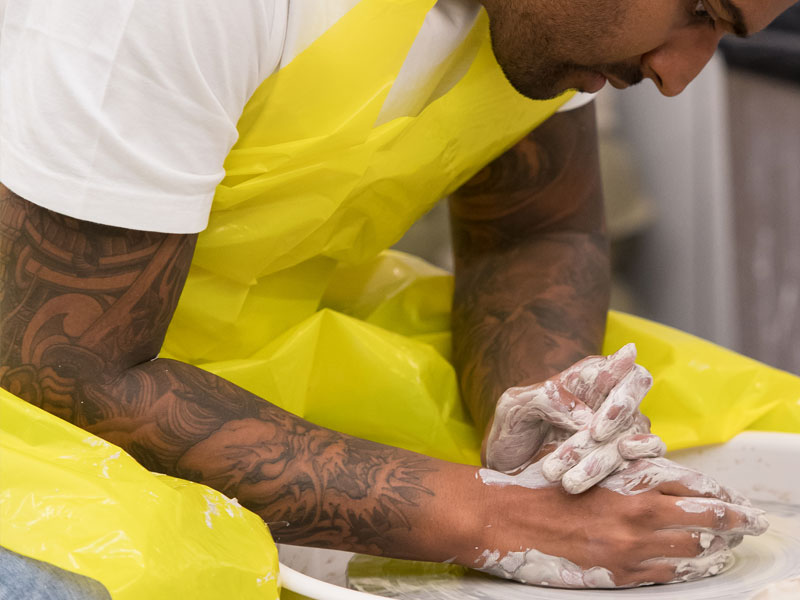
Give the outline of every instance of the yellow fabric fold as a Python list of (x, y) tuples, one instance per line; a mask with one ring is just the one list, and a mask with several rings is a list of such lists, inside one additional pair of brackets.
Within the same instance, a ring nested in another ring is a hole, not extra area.
[(222, 494), (207, 487), (147, 471), (121, 449), (31, 405), (0, 388), (0, 546), (100, 581), (116, 600), (191, 598), (213, 600), (228, 597), (234, 589), (236, 598), (265, 600), (278, 598), (278, 574), (277, 551), (262, 520)]

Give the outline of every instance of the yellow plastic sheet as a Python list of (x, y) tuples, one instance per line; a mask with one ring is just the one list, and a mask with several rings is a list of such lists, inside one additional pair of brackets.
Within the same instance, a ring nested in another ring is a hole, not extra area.
[[(493, 57), (485, 13), (452, 57), (464, 60), (468, 70), (448, 91), (426, 103), (423, 110), (378, 123), (383, 105), (434, 0), (362, 0), (292, 62), (261, 84), (246, 107), (239, 123), (240, 138), (225, 161), (226, 175), (216, 192), (208, 229), (200, 235), (191, 270), (165, 345), (170, 355), (198, 364), (251, 358), (273, 339), (315, 314), (337, 267), (366, 264), (401, 237), (408, 227), (442, 198), (551, 115), (573, 94), (540, 103), (525, 99), (508, 84)], [(442, 65), (436, 75), (444, 87), (451, 77)]]
[(654, 386), (642, 405), (642, 411), (652, 419), (653, 431), (664, 439), (671, 450), (725, 442), (744, 430), (755, 430), (800, 433), (800, 377), (770, 367), (704, 340), (672, 328), (628, 315), (611, 312), (603, 351), (609, 353), (631, 341), (637, 342), (638, 361), (654, 374)]
[[(478, 464), (480, 439), (461, 403), (455, 373), (449, 361), (452, 276), (414, 257), (388, 250), (369, 263), (352, 267), (340, 266), (331, 274), (318, 311), (245, 360), (213, 362), (202, 365), (312, 421), (351, 434), (458, 462)], [(653, 373), (655, 382), (641, 409), (653, 420), (653, 430), (663, 437), (670, 449), (724, 442), (746, 429), (800, 433), (800, 379), (680, 331), (633, 316), (611, 312), (603, 352), (610, 353), (629, 342), (636, 342), (640, 362)]]
[(100, 581), (116, 600), (171, 600), (182, 598), (217, 600), (224, 598), (272, 600), (278, 597), (276, 549), (261, 519), (218, 492), (204, 486), (148, 472), (122, 450), (27, 403), (0, 389), (0, 546)]

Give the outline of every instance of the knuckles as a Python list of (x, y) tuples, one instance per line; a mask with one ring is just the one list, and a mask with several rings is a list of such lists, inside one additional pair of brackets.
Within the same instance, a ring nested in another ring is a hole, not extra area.
[(631, 522), (637, 525), (644, 523), (650, 523), (660, 512), (653, 501), (657, 496), (645, 493), (628, 496), (626, 496), (627, 501), (626, 506), (626, 512)]

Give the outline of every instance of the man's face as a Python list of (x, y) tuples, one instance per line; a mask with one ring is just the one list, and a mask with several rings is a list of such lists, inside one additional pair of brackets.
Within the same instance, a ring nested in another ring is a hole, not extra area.
[(598, 91), (607, 80), (615, 87), (622, 88), (648, 78), (652, 79), (664, 95), (672, 96), (681, 92), (711, 58), (722, 36), (726, 34), (746, 35), (760, 31), (797, 0), (482, 0), (490, 19), (493, 48), (498, 61), (512, 85), (528, 97), (539, 99), (549, 98), (573, 88), (585, 91)]

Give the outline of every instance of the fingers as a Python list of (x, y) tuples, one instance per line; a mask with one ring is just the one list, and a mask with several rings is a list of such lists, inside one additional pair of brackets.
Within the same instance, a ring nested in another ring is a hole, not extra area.
[(654, 531), (651, 535), (636, 539), (633, 552), (639, 557), (653, 557), (639, 560), (638, 565), (624, 570), (615, 577), (616, 587), (631, 587), (659, 583), (668, 583), (694, 580), (718, 574), (731, 566), (732, 562), (731, 546), (728, 539), (711, 533), (676, 530)]
[[(634, 581), (648, 581), (658, 583), (667, 583), (696, 580), (718, 574), (730, 567), (732, 563), (732, 549), (741, 543), (743, 534), (756, 535), (765, 532), (766, 522), (761, 511), (747, 507), (741, 507), (713, 499), (686, 498), (678, 500), (671, 500), (665, 504), (655, 507), (654, 515), (666, 515), (667, 520), (680, 521), (681, 502), (701, 502), (704, 506), (695, 508), (702, 511), (685, 513), (685, 527), (662, 529), (650, 536), (640, 540), (637, 548), (643, 555), (657, 557), (640, 562), (642, 569), (636, 573)], [(652, 515), (649, 522), (654, 525)]]
[(563, 429), (555, 428), (550, 427), (547, 432), (542, 443), (542, 447), (546, 446), (549, 444), (554, 444), (553, 448), (551, 448), (551, 451), (571, 437), (572, 433)]
[(769, 523), (763, 510), (749, 506), (738, 505), (712, 498), (683, 498), (676, 501), (676, 505), (686, 516), (678, 520), (672, 527), (700, 529), (722, 536), (761, 535), (769, 528)]
[(690, 531), (692, 530), (668, 529), (657, 531), (648, 543), (640, 542), (640, 547), (650, 556), (676, 558), (690, 558), (700, 556), (704, 556), (722, 551), (726, 549), (733, 549), (743, 541), (743, 535), (729, 534), (719, 535), (703, 530)]
[(723, 538), (727, 544), (730, 549), (736, 548), (737, 546), (741, 544), (744, 538), (744, 535), (738, 534), (731, 534), (727, 535)]
[(713, 478), (703, 473), (676, 463), (663, 457), (637, 460), (629, 463), (621, 470), (600, 483), (601, 487), (625, 495), (633, 495), (655, 489), (668, 496), (678, 496), (715, 498), (742, 506), (751, 506), (749, 500), (735, 490), (721, 485)]
[[(552, 432), (559, 431), (559, 440), (564, 438), (564, 432), (578, 432), (562, 443), (547, 459), (543, 471), (549, 481), (563, 480), (564, 489), (571, 493), (581, 493), (619, 468), (628, 460), (662, 456), (666, 449), (658, 437), (649, 435), (649, 422), (637, 409), (652, 384), (652, 377), (645, 369), (635, 364), (636, 350), (634, 344), (628, 344), (612, 355), (605, 357), (588, 357), (543, 384), (509, 389), (499, 400), (485, 447), (485, 464), (490, 468), (507, 473), (515, 472), (542, 456), (541, 449), (546, 440), (553, 441)], [(594, 414), (590, 406), (600, 406)]]
[(495, 421), (507, 428), (516, 428), (541, 421), (568, 430), (575, 431), (588, 423), (592, 417), (592, 411), (580, 400), (562, 386), (551, 380), (541, 384), (509, 389), (500, 397), (495, 414)]
[(675, 576), (669, 583), (693, 581), (722, 573), (733, 565), (734, 559), (733, 555), (730, 549), (726, 549), (721, 551), (704, 556), (700, 556), (693, 559), (666, 559), (666, 563), (675, 565)]
[(566, 456), (560, 454), (553, 458), (549, 467), (544, 470), (546, 477), (552, 481), (551, 477), (559, 477), (558, 473), (562, 473), (562, 483), (565, 490), (572, 494), (582, 493), (619, 469), (628, 460), (633, 460), (645, 457), (657, 457), (666, 453), (666, 447), (659, 437), (651, 434), (638, 434), (622, 438), (616, 443), (601, 444), (584, 435), (584, 442), (581, 447), (567, 452)]
[[(718, 500), (700, 499), (713, 503), (711, 509), (715, 518), (722, 508), (725, 514), (724, 522), (716, 522), (709, 514), (697, 513), (687, 513), (677, 505), (682, 500), (693, 501), (697, 498), (676, 499), (648, 494), (649, 498), (641, 497), (637, 521), (651, 531), (650, 535), (637, 535), (629, 552), (642, 558), (638, 565), (617, 581), (622, 586), (641, 585), (641, 582), (664, 583), (695, 580), (720, 573), (731, 565), (731, 550), (741, 542), (741, 534), (733, 533), (741, 529), (744, 522), (742, 512), (753, 511), (746, 507), (731, 506)], [(684, 521), (680, 526), (671, 526), (659, 529), (658, 517), (663, 515), (666, 523)]]
[(631, 429), (631, 433), (650, 433), (651, 429), (651, 421), (647, 416), (640, 412), (638, 412), (634, 420), (634, 424)]
[(638, 407), (652, 385), (652, 377), (647, 370), (638, 365), (634, 365), (615, 388), (609, 394), (605, 401), (596, 412), (590, 426), (590, 430), (594, 439), (600, 442), (607, 441), (622, 431), (632, 426), (638, 413)]
[(539, 449), (544, 441), (548, 431), (553, 426), (569, 431), (574, 431), (587, 424), (591, 419), (591, 410), (555, 381), (549, 380), (541, 384), (520, 388), (511, 388), (502, 395), (496, 407), (494, 419), (487, 441), (486, 450), (486, 466), (504, 472), (512, 472), (526, 465)]
[(539, 448), (531, 458), (530, 461), (531, 464), (538, 462), (553, 452), (565, 441), (570, 437), (570, 432), (558, 428), (550, 427), (546, 433), (542, 442)]
[(720, 536), (728, 547), (733, 547), (741, 542), (741, 537), (745, 535), (761, 536), (769, 527), (765, 511), (749, 506), (737, 505), (714, 498), (662, 496), (655, 501), (649, 500), (651, 510), (641, 515), (649, 525), (665, 536), (671, 531), (676, 532), (687, 531), (697, 535), (701, 546), (706, 550), (712, 544), (703, 542)]
[(649, 434), (636, 434), (620, 437), (617, 443), (617, 448), (621, 457), (627, 460), (635, 460), (645, 458), (653, 458), (663, 456), (666, 452), (666, 446), (662, 440), (657, 435)]
[(559, 380), (563, 386), (594, 410), (600, 406), (611, 391), (634, 366), (636, 358), (636, 349), (633, 343), (624, 346), (615, 353), (608, 356), (594, 356), (588, 357), (571, 366), (559, 375)]
[(611, 473), (615, 471), (625, 462), (620, 455), (615, 444), (601, 446), (592, 452), (566, 473), (562, 479), (562, 484), (565, 490), (572, 494), (579, 494), (593, 486)]
[(601, 446), (593, 439), (588, 429), (583, 429), (574, 434), (559, 446), (556, 450), (543, 460), (542, 469), (544, 476), (550, 481), (554, 482), (558, 481), (571, 469), (592, 452)]
[(692, 558), (721, 551), (730, 547), (726, 538), (706, 531), (662, 530), (654, 533), (652, 537), (639, 540), (638, 547), (644, 556), (671, 558)]
[(564, 488), (568, 492), (574, 494), (582, 493), (622, 467), (629, 460), (662, 456), (666, 450), (664, 443), (656, 435), (634, 432), (650, 428), (646, 418), (640, 415), (641, 419), (629, 430), (635, 433), (603, 443), (596, 441), (587, 428), (580, 430), (565, 441), (543, 460), (542, 471), (548, 480), (554, 482), (561, 480)]
[(751, 502), (744, 495), (729, 487), (722, 485), (712, 477), (704, 473), (676, 463), (664, 458), (654, 458), (641, 461), (644, 465), (651, 465), (644, 470), (651, 471), (655, 468), (669, 472), (669, 478), (662, 478), (658, 485), (658, 489), (662, 494), (677, 496), (694, 496), (719, 499), (734, 504), (744, 506), (752, 506)]
[[(632, 404), (632, 408), (621, 413), (617, 408), (604, 412), (604, 418), (594, 427), (603, 434), (614, 434), (632, 425), (640, 398), (632, 402), (625, 397), (631, 386), (619, 387), (627, 375), (635, 369), (636, 350), (634, 344), (628, 344), (612, 355), (605, 357), (589, 357), (575, 364), (556, 377), (537, 385), (513, 388), (506, 391), (498, 401), (493, 422), (486, 440), (484, 457), (486, 466), (507, 473), (523, 468), (539, 455), (548, 433), (556, 429), (565, 432), (574, 432), (597, 420), (587, 400), (594, 406), (599, 406), (614, 389), (612, 396), (626, 407)], [(566, 449), (567, 454), (572, 453), (577, 460), (571, 459), (568, 465), (559, 469), (563, 474), (598, 445), (589, 442), (585, 447)], [(636, 452), (636, 442), (632, 442), (629, 449), (633, 456), (656, 456), (654, 451)], [(642, 378), (641, 372), (632, 387)]]
[(658, 457), (665, 453), (666, 447), (659, 437), (651, 434), (635, 434), (620, 438), (615, 442), (602, 443), (595, 441), (588, 429), (582, 429), (569, 438), (544, 459), (542, 467), (543, 473), (548, 480), (554, 482), (561, 480), (565, 490), (572, 494), (582, 493), (616, 471), (625, 464), (627, 460), (636, 460), (641, 458)]
[(647, 568), (637, 575), (637, 579), (659, 583), (672, 583), (694, 581), (722, 573), (733, 565), (734, 559), (731, 549), (726, 549), (693, 558), (665, 558), (653, 559), (644, 563)]
[(525, 428), (503, 427), (502, 422), (499, 426), (496, 417), (487, 441), (485, 453), (485, 467), (506, 473), (511, 473), (525, 467), (536, 454), (543, 443), (549, 425), (543, 422), (531, 423)]

